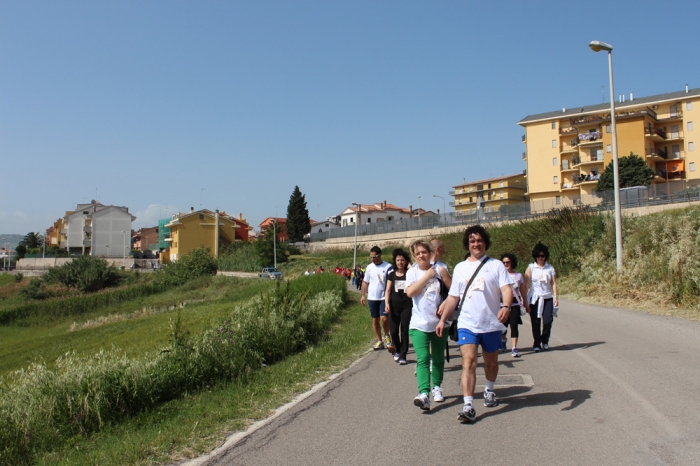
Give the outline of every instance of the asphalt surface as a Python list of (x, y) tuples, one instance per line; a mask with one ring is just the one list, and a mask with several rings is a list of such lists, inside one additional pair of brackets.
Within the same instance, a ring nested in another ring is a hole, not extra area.
[[(412, 404), (417, 391), (414, 371), (415, 354), (409, 353), (409, 366), (398, 366), (387, 351), (371, 352), (344, 373), (266, 424), (200, 464), (223, 465), (369, 465), (456, 464), (571, 465), (594, 464), (629, 465), (700, 465), (700, 343), (700, 322), (650, 315), (626, 310), (587, 305), (561, 300), (559, 317), (554, 321), (550, 352), (531, 353), (532, 336), (528, 318), (522, 320), (520, 343), (522, 358), (512, 358), (510, 353), (500, 354), (496, 391), (501, 404), (494, 408), (484, 408), (479, 385), (476, 398), (477, 421), (468, 425), (456, 419), (463, 402), (459, 379), (461, 364), (457, 348), (451, 342), (451, 362), (446, 365), (444, 388), (446, 400), (425, 413)], [(483, 383), (483, 368), (480, 360), (478, 385)]]

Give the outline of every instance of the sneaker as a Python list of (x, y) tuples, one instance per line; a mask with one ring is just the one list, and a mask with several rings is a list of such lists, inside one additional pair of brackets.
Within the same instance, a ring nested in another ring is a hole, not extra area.
[(393, 357), (395, 362), (399, 362), (400, 358), (398, 354), (399, 353), (394, 353)]
[(429, 410), (430, 408), (430, 400), (427, 394), (424, 393), (419, 395), (414, 398), (414, 405), (424, 410)]
[(507, 352), (507, 345), (506, 341), (502, 341), (501, 350), (502, 354), (503, 353)]
[(540, 348), (539, 346), (535, 346), (534, 348), (533, 346), (533, 351), (534, 353), (538, 353), (540, 352)]
[(437, 386), (434, 386), (433, 390), (432, 388), (433, 401), (438, 402), (443, 402), (444, 398), (441, 387)]
[(396, 353), (396, 349), (394, 345), (390, 343), (387, 348), (388, 350), (391, 354), (395, 354)]
[(495, 392), (487, 389), (484, 392), (484, 406), (489, 407), (494, 407), (498, 405), (498, 400), (497, 400)]
[(398, 365), (406, 365), (407, 363), (406, 359), (399, 359), (398, 363), (400, 364)]
[(514, 356), (515, 358), (520, 357), (520, 356), (519, 352), (517, 348), (513, 348), (511, 352), (513, 358)]
[(382, 341), (378, 341), (373, 345), (373, 349), (376, 350), (380, 350), (384, 349), (384, 344)]
[(458, 416), (458, 420), (462, 422), (473, 422), (476, 418), (476, 413), (472, 405), (473, 404), (465, 404), (462, 409)]
[(390, 336), (386, 335), (384, 337), (384, 342), (387, 347), (391, 345), (392, 344)]
[(548, 351), (549, 350), (549, 346), (546, 342), (544, 345), (543, 343), (543, 349), (544, 351)]

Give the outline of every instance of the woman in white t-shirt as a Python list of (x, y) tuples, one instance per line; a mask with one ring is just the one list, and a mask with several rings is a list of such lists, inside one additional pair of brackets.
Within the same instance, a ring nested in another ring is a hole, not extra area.
[(534, 343), (533, 344), (533, 351), (537, 353), (541, 350), (548, 351), (552, 325), (558, 304), (556, 277), (555, 269), (548, 263), (549, 253), (548, 247), (539, 241), (531, 253), (536, 262), (529, 265), (525, 273), (528, 290), (528, 301), (530, 305), (530, 313)]
[[(511, 253), (505, 253), (501, 255), (501, 261), (505, 267), (514, 283), (511, 287), (513, 291), (513, 297), (509, 319), (506, 323), (510, 325), (511, 331), (512, 348), (511, 352), (513, 357), (519, 357), (520, 355), (517, 346), (519, 335), (518, 325), (522, 324), (521, 316), (529, 311), (528, 303), (526, 299), (527, 293), (523, 276), (515, 270), (518, 264), (517, 257)], [(504, 347), (505, 348), (506, 335), (507, 331), (503, 333)]]
[[(409, 334), (412, 340), (417, 360), (416, 373), (419, 395), (414, 398), (414, 404), (424, 410), (430, 409), (430, 401), (429, 394), (432, 380), (432, 389), (433, 401), (438, 402), (444, 401), (441, 385), (443, 380), (445, 347), (447, 334), (439, 338), (435, 332), (437, 324), (441, 321), (437, 312), (442, 301), (440, 294), (440, 284), (441, 276), (446, 276), (447, 272), (443, 266), (431, 265), (430, 261), (432, 252), (431, 244), (426, 241), (419, 240), (412, 243), (410, 247), (414, 260), (414, 266), (409, 269), (406, 274), (406, 295), (412, 299), (413, 303), (411, 319), (409, 325)], [(433, 368), (431, 373), (430, 366), (431, 351)]]

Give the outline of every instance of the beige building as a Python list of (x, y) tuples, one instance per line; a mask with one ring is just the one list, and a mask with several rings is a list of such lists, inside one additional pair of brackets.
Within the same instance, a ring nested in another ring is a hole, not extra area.
[(517, 174), (482, 180), (457, 185), (449, 194), (454, 197), (454, 201), (450, 202), (450, 206), (455, 206), (455, 217), (485, 213), (501, 212), (503, 206), (515, 204), (522, 204), (526, 199), (525, 195), (526, 189), (525, 176), (522, 172)]
[[(612, 161), (612, 144), (610, 104), (605, 103), (530, 115), (517, 123), (525, 128), (523, 140), (527, 148), (523, 154), (527, 169), (527, 194), (535, 210), (538, 203), (549, 203), (553, 206), (595, 202), (594, 192), (598, 182), (597, 178)], [(653, 183), (675, 180), (700, 180), (700, 151), (695, 150), (694, 143), (700, 141), (692, 125), (700, 123), (700, 89), (685, 90), (641, 98), (621, 96), (616, 104), (616, 123), (619, 158), (633, 153), (642, 157), (656, 174)]]

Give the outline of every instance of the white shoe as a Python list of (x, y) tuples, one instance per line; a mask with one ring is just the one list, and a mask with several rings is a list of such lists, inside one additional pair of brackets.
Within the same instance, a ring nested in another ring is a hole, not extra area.
[(427, 394), (424, 393), (419, 395), (414, 398), (414, 405), (424, 410), (429, 410), (430, 408), (430, 400)]
[(432, 389), (433, 401), (438, 402), (443, 402), (444, 398), (441, 387), (437, 386), (436, 386)]
[(399, 361), (400, 357), (398, 353), (395, 353), (393, 356), (394, 361), (397, 362)]

